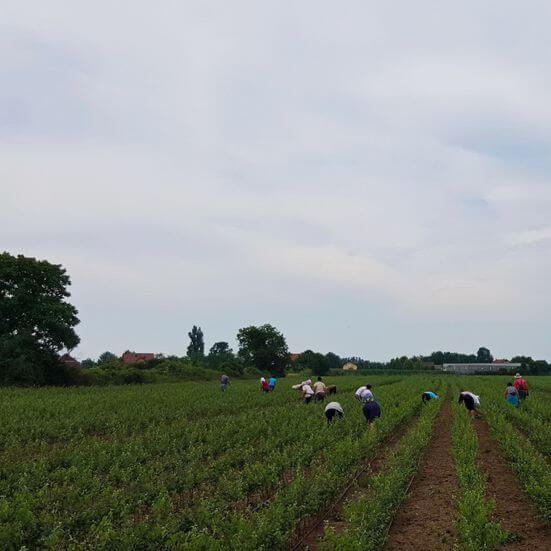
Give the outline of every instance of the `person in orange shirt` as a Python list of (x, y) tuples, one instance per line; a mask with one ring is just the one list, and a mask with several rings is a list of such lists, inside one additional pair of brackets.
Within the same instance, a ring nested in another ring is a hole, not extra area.
[(528, 386), (526, 382), (519, 373), (517, 373), (514, 378), (514, 386), (518, 392), (519, 397), (521, 400), (525, 399), (528, 395)]

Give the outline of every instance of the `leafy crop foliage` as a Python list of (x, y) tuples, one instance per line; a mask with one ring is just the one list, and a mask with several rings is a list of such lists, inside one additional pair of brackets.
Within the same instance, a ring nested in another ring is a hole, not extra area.
[(503, 455), (518, 478), (525, 492), (534, 500), (540, 516), (547, 522), (551, 522), (551, 470), (549, 466), (551, 407), (550, 395), (545, 389), (551, 389), (551, 381), (547, 378), (535, 379), (535, 391), (530, 390), (530, 396), (516, 409), (506, 403), (503, 397), (503, 389), (507, 379), (502, 378), (502, 385), (490, 384), (488, 380), (483, 379), (478, 383), (486, 395), (487, 406), (481, 411), (499, 445)]
[(498, 524), (490, 520), (495, 507), (495, 502), (485, 499), (486, 487), (486, 478), (477, 465), (476, 458), (478, 446), (477, 438), (473, 428), (471, 418), (466, 415), (465, 408), (454, 401), (453, 406), (453, 428), (452, 432), (453, 450), (460, 490), (457, 502), (458, 515), (457, 522), (457, 530), (459, 542), (459, 550), (464, 551), (474, 551), (491, 550), (507, 540), (507, 535)]
[(366, 495), (348, 504), (343, 514), (347, 522), (347, 528), (342, 534), (337, 534), (331, 529), (326, 530), (323, 549), (327, 551), (375, 551), (383, 548), (389, 524), (402, 500), (406, 497), (408, 485), (415, 474), (421, 457), (430, 437), (435, 416), (442, 402), (433, 401), (428, 407), (424, 408), (419, 420), (406, 436), (404, 441), (389, 459), (388, 465), (383, 472), (371, 477)]
[(303, 404), (299, 393), (290, 389), (292, 382), (282, 381), (276, 391), (266, 396), (258, 391), (256, 381), (237, 381), (222, 395), (217, 382), (47, 389), (0, 389), (0, 438), (3, 444), (0, 461), (0, 549), (39, 548), (117, 548), (182, 548), (257, 549), (268, 536), (275, 548), (291, 538), (298, 522), (321, 507), (329, 495), (336, 493), (353, 472), (359, 460), (374, 451), (377, 439), (383, 438), (418, 408), (418, 395), (405, 392), (412, 383), (394, 382), (377, 386), (385, 380), (384, 376), (371, 380), (385, 412), (378, 432), (369, 435), (359, 406), (352, 393), (362, 380), (339, 380), (339, 399), (345, 410), (345, 418), (328, 427), (320, 404)]
[[(371, 493), (348, 510), (347, 545), (357, 549), (357, 541), (381, 542), (419, 462), (440, 402), (421, 407), (421, 391), (446, 387), (454, 377), (337, 377), (325, 380), (338, 385), (337, 399), (345, 409), (345, 417), (327, 426), (321, 403), (303, 404), (300, 393), (290, 388), (296, 380), (280, 380), (274, 393), (262, 394), (256, 381), (234, 381), (225, 394), (220, 391), (218, 380), (164, 384), (42, 389), (0, 388), (0, 549), (92, 549), (253, 550), (284, 549), (299, 539), (308, 520), (323, 513), (369, 458), (384, 451), (386, 440), (400, 428), (406, 429), (405, 443), (396, 450), (388, 469), (367, 483)], [(525, 469), (539, 468), (542, 457), (522, 434), (518, 443), (507, 430), (515, 430), (490, 393), (501, 378), (472, 378), (483, 399), (482, 411), (490, 424), (526, 449), (514, 471), (525, 477)], [(374, 431), (369, 432), (353, 390), (369, 381), (384, 412)], [(536, 493), (534, 478), (526, 478), (526, 490), (533, 495), (543, 515), (549, 494)], [(465, 530), (478, 530), (480, 519), (465, 516)], [(473, 485), (468, 482), (457, 495), (460, 500)], [(490, 509), (483, 501), (482, 517), (486, 523)], [(485, 478), (465, 477), (467, 481), (483, 484)], [(460, 461), (468, 466), (473, 454)]]

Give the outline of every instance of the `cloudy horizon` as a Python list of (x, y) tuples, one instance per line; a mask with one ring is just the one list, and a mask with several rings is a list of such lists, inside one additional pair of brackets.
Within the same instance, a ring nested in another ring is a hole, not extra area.
[(286, 335), (290, 351), (314, 350), (377, 360), (442, 350), (473, 352), (486, 345), (497, 358), (523, 354), (550, 359), (551, 255), (551, 107), (548, 99), (551, 71), (548, 61), (551, 6), (544, 2), (466, 2), (451, 6), (433, 1), (392, 3), (350, 1), (345, 6), (327, 2), (164, 2), (156, 7), (147, 2), (6, 2), (0, 7), (0, 190), (2, 201), (0, 249), (63, 264), (72, 279), (71, 302), (79, 309), (81, 343), (75, 353), (81, 359), (110, 350), (185, 354), (191, 325), (203, 327), (207, 348), (217, 340), (234, 341), (239, 327), (270, 322)]

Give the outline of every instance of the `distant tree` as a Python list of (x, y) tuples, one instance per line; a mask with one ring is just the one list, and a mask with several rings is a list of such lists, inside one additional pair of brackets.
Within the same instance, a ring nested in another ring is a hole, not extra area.
[(513, 363), (518, 363), (522, 364), (523, 367), (530, 366), (535, 362), (532, 358), (533, 357), (525, 356), (516, 356), (511, 359), (512, 364)]
[(106, 351), (100, 355), (97, 361), (98, 368), (99, 367), (101, 367), (107, 364), (110, 364), (119, 360), (119, 357), (117, 356), (113, 353), (109, 351)]
[(551, 371), (551, 365), (547, 361), (543, 360), (536, 360), (531, 364), (530, 368), (530, 373), (534, 375), (541, 374), (549, 374)]
[(480, 363), (492, 363), (493, 361), (493, 357), (491, 354), (489, 349), (484, 347), (480, 347), (477, 352), (477, 361)]
[(427, 368), (423, 361), (423, 358), (414, 356), (410, 358), (406, 356), (391, 359), (387, 366), (392, 369), (405, 370), (423, 370)]
[(194, 325), (188, 335), (190, 339), (190, 343), (187, 349), (187, 355), (191, 360), (195, 362), (200, 358), (204, 357), (204, 340), (203, 333), (200, 327)]
[(429, 356), (420, 358), (424, 361), (433, 363), (435, 365), (441, 365), (447, 363), (477, 363), (478, 359), (476, 355), (472, 354), (471, 355), (453, 352), (446, 352), (438, 351), (433, 353)]
[(70, 294), (67, 289), (70, 284), (70, 278), (61, 266), (21, 255), (15, 256), (5, 252), (0, 255), (0, 384), (65, 384), (65, 372), (59, 362), (59, 353), (63, 348), (70, 350), (77, 346), (80, 340), (73, 328), (79, 323), (76, 308), (66, 301)]
[(328, 352), (325, 356), (325, 358), (330, 369), (339, 369), (343, 364), (342, 360), (337, 354), (330, 352)]
[(222, 369), (224, 365), (231, 366), (231, 370), (235, 372), (236, 360), (238, 365), (241, 365), (235, 358), (232, 350), (227, 342), (223, 341), (220, 341), (213, 344), (210, 349), (207, 358), (207, 366), (213, 369)]
[(238, 355), (242, 360), (246, 366), (253, 367), (265, 373), (270, 373), (279, 376), (284, 376), (289, 364), (289, 353), (285, 338), (276, 328), (269, 324), (261, 326), (251, 326), (240, 329), (237, 336), (239, 344), (239, 350)]
[(94, 362), (91, 358), (87, 358), (81, 362), (81, 368), (85, 368), (84, 369), (96, 367), (96, 362)]
[(211, 347), (209, 351), (209, 356), (229, 355), (233, 355), (233, 352), (228, 343), (224, 341), (215, 342)]
[(329, 372), (330, 366), (329, 362), (326, 357), (320, 353), (316, 353), (311, 350), (306, 350), (301, 354), (296, 363), (302, 369), (307, 369), (311, 371), (314, 375), (324, 375)]

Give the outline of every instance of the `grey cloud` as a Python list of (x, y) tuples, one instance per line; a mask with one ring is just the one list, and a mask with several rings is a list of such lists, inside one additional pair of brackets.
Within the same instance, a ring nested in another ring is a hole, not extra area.
[(551, 129), (547, 93), (551, 79), (547, 61), (549, 6), (545, 3), (490, 2), (449, 5), (428, 1), (384, 6), (374, 2), (352, 2), (342, 5), (326, 2), (184, 2), (154, 8), (145, 2), (79, 4), (55, 0), (30, 6), (6, 1), (0, 72), (7, 85), (0, 90), (0, 189), (3, 205), (0, 221), (0, 246), (67, 264), (83, 319), (81, 355), (130, 346), (182, 352), (178, 339), (188, 325), (200, 323), (219, 338), (230, 338), (243, 323), (270, 321), (280, 325), (295, 350), (308, 347), (380, 358), (438, 348), (472, 348), (491, 343), (499, 356), (531, 347), (543, 354), (548, 346), (524, 328), (546, 327), (551, 299), (545, 275), (550, 273), (547, 232), (551, 193), (548, 157)]

